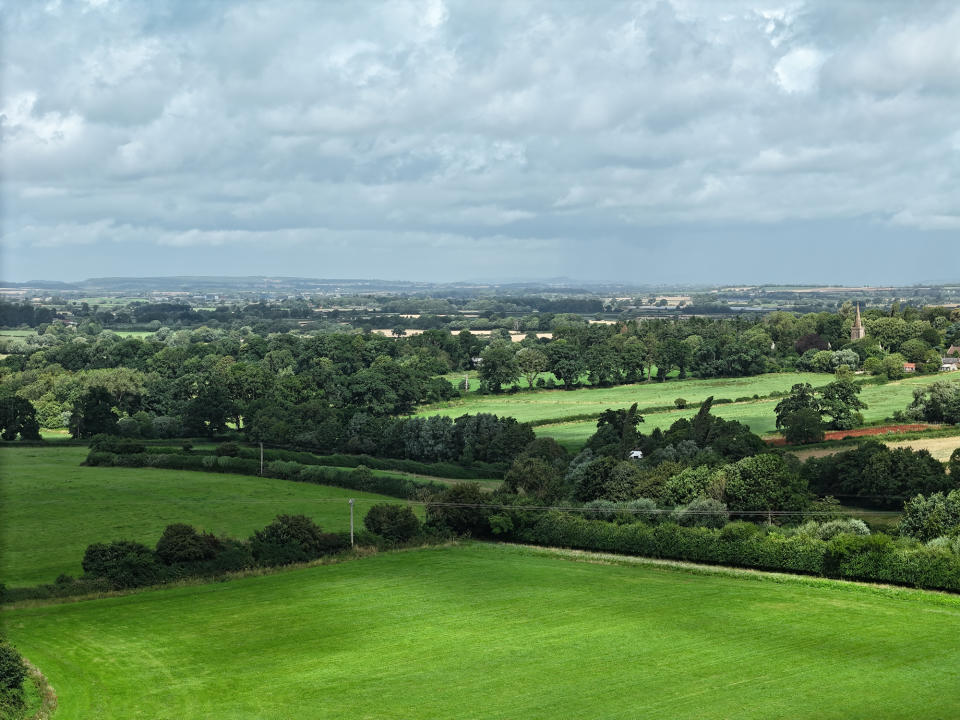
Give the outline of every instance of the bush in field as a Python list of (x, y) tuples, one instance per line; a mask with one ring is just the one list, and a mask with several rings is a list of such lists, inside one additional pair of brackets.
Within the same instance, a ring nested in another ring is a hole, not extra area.
[(477, 483), (463, 483), (448, 488), (436, 494), (426, 508), (428, 525), (460, 535), (484, 536), (490, 533), (489, 519), (491, 511), (485, 506), (489, 504)]
[(27, 676), (27, 668), (22, 657), (17, 650), (4, 639), (0, 638), (0, 717), (18, 717), (24, 703), (22, 684)]
[(960, 448), (956, 448), (952, 453), (949, 460), (949, 470), (952, 482), (960, 484)]
[(370, 531), (394, 543), (406, 542), (414, 537), (420, 529), (420, 521), (409, 506), (393, 504), (379, 504), (371, 507), (364, 518), (364, 525)]
[(223, 456), (232, 457), (236, 457), (240, 456), (241, 448), (239, 444), (235, 442), (226, 442), (217, 446), (215, 450), (215, 455), (219, 457)]
[(211, 533), (198, 533), (192, 526), (182, 523), (167, 525), (156, 546), (156, 555), (166, 565), (196, 563), (215, 558), (222, 545)]
[(677, 398), (673, 401), (677, 409), (683, 409), (687, 407), (688, 401), (683, 398)]
[(311, 560), (320, 557), (327, 547), (323, 531), (306, 515), (278, 515), (272, 523), (261, 530), (255, 532), (251, 539), (251, 544), (253, 555), (257, 562), (264, 565), (281, 565)]
[(87, 575), (106, 579), (116, 589), (130, 588), (159, 583), (164, 577), (164, 572), (151, 549), (139, 543), (122, 540), (105, 544), (100, 542), (87, 547), (82, 563), (83, 570)]

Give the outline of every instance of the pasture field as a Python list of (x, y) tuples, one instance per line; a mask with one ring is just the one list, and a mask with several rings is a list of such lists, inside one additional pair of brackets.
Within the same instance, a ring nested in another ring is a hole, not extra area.
[(368, 508), (378, 502), (402, 503), (400, 499), (352, 490), (252, 476), (144, 468), (81, 467), (88, 450), (84, 446), (0, 448), (0, 506), (3, 510), (0, 526), (0, 581), (11, 587), (53, 582), (59, 574), (81, 575), (80, 561), (88, 544), (123, 539), (134, 540), (153, 546), (168, 523), (185, 522), (214, 533), (243, 538), (269, 523), (278, 514), (307, 514), (326, 531), (349, 530), (349, 497), (356, 497), (355, 520), (359, 528)]
[[(895, 411), (905, 409), (912, 401), (915, 388), (946, 378), (936, 375), (927, 375), (909, 378), (880, 385), (866, 385), (860, 393), (860, 398), (869, 406), (863, 413), (865, 422), (870, 423), (881, 421), (892, 416)], [(780, 399), (773, 399), (749, 402), (715, 405), (711, 411), (714, 415), (747, 424), (754, 433), (763, 434), (775, 431), (775, 408)], [(579, 449), (596, 430), (595, 419), (544, 425), (534, 428), (537, 435), (552, 437), (572, 450)], [(697, 408), (644, 414), (644, 423), (638, 427), (641, 432), (647, 434), (655, 428), (667, 429), (676, 419), (692, 417), (698, 410)], [(821, 381), (812, 385), (823, 384), (822, 379), (829, 376), (818, 375)]]
[(597, 416), (606, 409), (628, 407), (636, 401), (640, 408), (670, 405), (680, 396), (691, 403), (701, 401), (710, 396), (733, 399), (756, 395), (766, 395), (774, 391), (788, 391), (795, 383), (808, 382), (815, 386), (827, 384), (833, 380), (833, 375), (818, 373), (778, 373), (741, 378), (692, 379), (624, 385), (607, 388), (591, 387), (572, 390), (543, 390), (519, 394), (475, 395), (443, 403), (425, 406), (418, 411), (418, 415), (444, 415), (456, 417), (466, 413), (491, 413), (503, 416), (511, 416), (522, 422), (560, 418), (590, 413)]
[(824, 581), (726, 573), (698, 573), (670, 567), (593, 557), (589, 562), (576, 561), (571, 554), (477, 543), (394, 553), (211, 584), (171, 587), (112, 598), (2, 609), (2, 619), (12, 643), (44, 672), (60, 697), (56, 720), (213, 717), (234, 719), (313, 718), (709, 718), (952, 718), (960, 702), (960, 599), (912, 590), (888, 590)]

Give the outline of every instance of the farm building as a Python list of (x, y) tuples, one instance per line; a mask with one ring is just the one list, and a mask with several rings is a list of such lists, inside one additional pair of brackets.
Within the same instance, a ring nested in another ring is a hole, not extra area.
[(941, 371), (954, 371), (960, 369), (960, 358), (954, 357), (943, 357), (942, 360)]
[(903, 365), (903, 369), (905, 373), (916, 373), (916, 363), (909, 363), (905, 362)]
[(947, 349), (946, 356), (956, 356), (960, 355), (960, 346), (952, 345)]

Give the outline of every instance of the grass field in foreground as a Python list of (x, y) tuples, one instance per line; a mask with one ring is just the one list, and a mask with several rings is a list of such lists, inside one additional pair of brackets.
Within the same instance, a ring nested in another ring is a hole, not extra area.
[[(879, 385), (867, 385), (861, 390), (860, 397), (869, 407), (863, 413), (866, 423), (873, 423), (892, 416), (895, 411), (905, 409), (912, 402), (914, 389), (938, 380), (949, 379), (957, 383), (960, 379), (933, 375), (925, 375)], [(754, 433), (762, 434), (775, 431), (775, 408), (780, 399), (717, 405), (710, 411), (715, 415), (747, 424)], [(596, 420), (586, 420), (566, 423), (557, 423), (535, 427), (536, 435), (552, 437), (572, 450), (579, 449), (596, 430)], [(692, 417), (698, 410), (694, 409), (644, 414), (645, 421), (638, 429), (645, 434), (656, 428), (667, 429), (678, 419)]]
[(473, 545), (380, 555), (354, 561), (206, 585), (163, 589), (122, 597), (2, 611), (11, 641), (46, 674), (60, 696), (57, 720), (208, 717), (227, 718), (682, 718), (953, 718), (960, 703), (960, 602), (909, 590), (888, 595), (867, 588), (694, 573), (648, 565), (596, 564), (509, 546)]
[(456, 417), (466, 413), (492, 413), (503, 416), (511, 416), (522, 422), (566, 417), (588, 413), (599, 414), (609, 408), (629, 407), (635, 401), (641, 408), (670, 405), (680, 396), (691, 403), (701, 401), (709, 396), (733, 399), (740, 397), (768, 394), (773, 391), (788, 391), (795, 383), (808, 382), (816, 386), (832, 381), (833, 375), (818, 373), (779, 373), (740, 378), (693, 379), (625, 385), (608, 388), (582, 388), (574, 390), (545, 390), (507, 395), (473, 395), (449, 402), (426, 406), (418, 411), (417, 415), (444, 415)]
[(377, 502), (400, 503), (399, 499), (338, 488), (249, 476), (159, 469), (81, 467), (88, 448), (78, 446), (0, 448), (0, 508), (0, 581), (12, 587), (51, 582), (61, 573), (78, 575), (84, 550), (90, 543), (126, 539), (154, 545), (167, 523), (185, 522), (218, 534), (244, 538), (271, 521), (278, 514), (306, 514), (327, 531), (349, 530), (349, 497), (357, 498), (354, 515), (359, 527), (368, 508)]

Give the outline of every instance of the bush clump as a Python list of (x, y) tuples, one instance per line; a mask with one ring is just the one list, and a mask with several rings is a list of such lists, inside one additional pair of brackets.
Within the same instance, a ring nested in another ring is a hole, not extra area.
[(309, 561), (330, 553), (349, 547), (349, 537), (345, 542), (342, 536), (334, 534), (326, 534), (306, 515), (278, 515), (273, 522), (252, 536), (250, 542), (253, 555), (258, 564), (272, 566), (289, 564)]
[(374, 506), (369, 510), (364, 518), (364, 525), (369, 531), (378, 535), (393, 543), (400, 543), (409, 541), (417, 535), (421, 525), (420, 521), (409, 506), (392, 504), (379, 504)]

